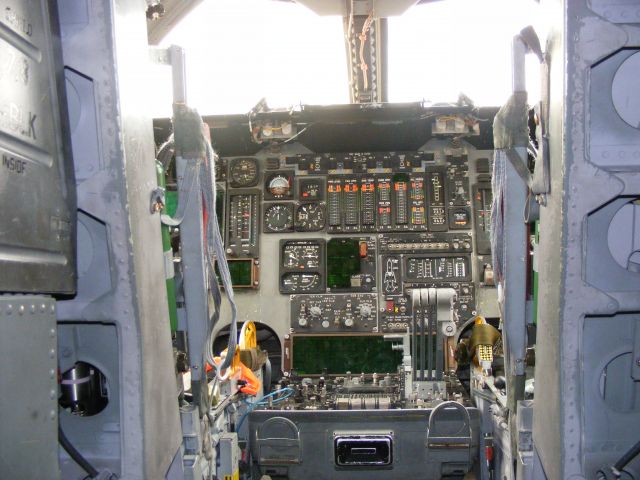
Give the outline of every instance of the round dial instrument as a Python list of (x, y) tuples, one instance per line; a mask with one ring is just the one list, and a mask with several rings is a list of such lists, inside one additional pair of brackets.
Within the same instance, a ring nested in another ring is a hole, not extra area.
[(320, 266), (320, 245), (316, 243), (300, 244), (291, 242), (284, 245), (283, 254), (283, 267), (290, 269), (301, 269), (299, 270), (318, 269)]
[(320, 274), (316, 273), (294, 273), (285, 274), (282, 278), (282, 291), (287, 292), (308, 292), (317, 291), (320, 287)]
[(323, 229), (325, 224), (325, 214), (323, 205), (314, 201), (313, 203), (302, 204), (297, 207), (295, 217), (296, 229), (300, 231), (318, 231)]
[(232, 161), (229, 168), (229, 179), (232, 187), (246, 187), (255, 185), (258, 180), (258, 164), (256, 158), (240, 158)]
[(292, 181), (292, 177), (284, 171), (280, 173), (276, 173), (270, 176), (266, 182), (266, 186), (268, 193), (275, 198), (281, 198), (290, 197), (292, 193), (291, 189)]
[(264, 215), (264, 228), (265, 232), (275, 232), (273, 233), (289, 231), (293, 228), (293, 212), (292, 205), (284, 204), (272, 204), (266, 208)]

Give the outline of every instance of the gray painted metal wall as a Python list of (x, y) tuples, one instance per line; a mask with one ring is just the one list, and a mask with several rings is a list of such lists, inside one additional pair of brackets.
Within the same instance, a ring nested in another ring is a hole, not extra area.
[[(58, 2), (62, 27), (62, 40), (78, 195), (78, 238), (79, 290), (74, 299), (58, 303), (60, 362), (68, 367), (77, 359), (94, 364), (106, 374), (111, 398), (108, 408), (94, 417), (75, 417), (63, 411), (62, 424), (70, 440), (97, 467), (106, 466), (124, 478), (144, 479), (164, 478), (181, 443), (181, 434), (167, 304), (159, 215), (150, 212), (151, 193), (156, 187), (152, 120), (145, 116), (145, 84), (138, 75), (148, 60), (145, 18), (146, 1), (65, 0)], [(74, 466), (65, 460), (63, 474), (73, 472)]]
[[(631, 201), (640, 195), (640, 130), (637, 123), (625, 123), (618, 96), (629, 105), (638, 105), (638, 63), (626, 64), (635, 81), (616, 87), (616, 82), (630, 82), (619, 76), (624, 60), (637, 53), (640, 45), (640, 3), (605, 0), (551, 0), (544, 3), (553, 26), (547, 44), (550, 61), (550, 104), (551, 190), (540, 218), (539, 296), (535, 406), (533, 436), (546, 475), (551, 479), (593, 479), (600, 468), (613, 464), (636, 440), (640, 423), (636, 358), (640, 352), (637, 333), (640, 328), (640, 276), (632, 260), (637, 238), (633, 223), (635, 206)], [(640, 471), (636, 462), (628, 469), (638, 478)]]

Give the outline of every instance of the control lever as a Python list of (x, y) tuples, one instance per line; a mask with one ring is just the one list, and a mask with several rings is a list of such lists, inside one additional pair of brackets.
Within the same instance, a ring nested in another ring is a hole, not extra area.
[[(444, 337), (449, 337), (455, 335), (456, 327), (454, 316), (454, 302), (456, 298), (456, 291), (451, 288), (418, 288), (411, 291), (412, 310), (413, 314), (411, 343), (412, 362), (414, 373), (413, 378), (418, 381), (425, 381), (425, 370), (427, 371), (426, 380), (442, 380), (444, 367), (444, 347), (443, 343)], [(433, 338), (435, 337), (435, 366), (434, 361)]]
[(437, 321), (443, 335), (447, 337), (453, 336), (456, 332), (454, 303), (457, 297), (457, 294), (455, 290), (451, 288), (439, 288), (437, 289), (432, 289), (437, 291), (436, 295), (437, 297)]
[[(412, 363), (413, 373), (412, 377), (416, 380), (424, 380), (424, 354), (423, 350), (424, 344), (423, 342), (424, 338), (419, 336), (419, 334), (424, 335), (424, 318), (422, 300), (421, 289), (413, 289), (411, 293), (412, 309), (412, 335), (411, 339)], [(420, 345), (420, 357), (418, 357), (418, 345)], [(421, 375), (418, 375), (418, 371), (420, 371)], [(420, 332), (418, 330), (420, 327)]]

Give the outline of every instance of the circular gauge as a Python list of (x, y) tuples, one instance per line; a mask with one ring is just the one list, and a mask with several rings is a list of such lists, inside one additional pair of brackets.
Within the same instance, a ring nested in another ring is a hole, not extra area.
[(291, 178), (288, 174), (284, 173), (278, 173), (271, 176), (267, 182), (267, 190), (273, 197), (278, 198), (287, 197), (291, 196)]
[(295, 218), (296, 228), (301, 231), (318, 231), (324, 228), (325, 220), (324, 207), (319, 203), (308, 203), (306, 204), (302, 204), (297, 207)]
[(320, 247), (319, 243), (306, 241), (291, 241), (284, 244), (282, 266), (289, 269), (298, 269), (302, 270), (309, 269), (318, 269), (320, 265)]
[(287, 293), (292, 292), (307, 292), (316, 291), (321, 288), (321, 281), (319, 273), (298, 273), (297, 272), (285, 274), (282, 278), (282, 291)]
[(283, 267), (292, 269), (300, 267), (300, 252), (294, 246), (290, 245), (286, 245), (283, 252), (283, 261), (282, 263)]
[(229, 176), (230, 182), (233, 187), (246, 187), (256, 185), (258, 178), (258, 164), (256, 159), (252, 158), (239, 158), (241, 159), (236, 159), (230, 164), (229, 171)]
[(291, 205), (281, 204), (274, 204), (267, 207), (264, 214), (264, 224), (266, 232), (282, 232), (291, 230), (293, 226), (293, 214)]

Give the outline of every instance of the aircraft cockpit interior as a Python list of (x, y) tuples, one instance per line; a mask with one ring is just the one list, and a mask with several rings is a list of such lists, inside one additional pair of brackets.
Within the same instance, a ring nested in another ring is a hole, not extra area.
[(42, 480), (640, 480), (640, 226), (640, 48), (640, 1), (622, 0), (3, 0), (0, 32), (0, 480)]

